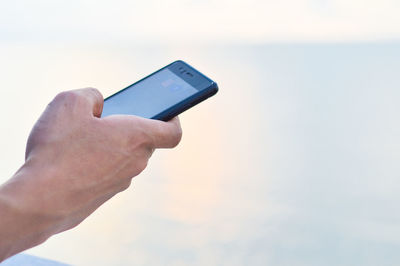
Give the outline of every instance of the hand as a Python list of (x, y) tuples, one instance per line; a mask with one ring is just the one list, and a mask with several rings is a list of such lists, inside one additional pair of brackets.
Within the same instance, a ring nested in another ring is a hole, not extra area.
[(151, 155), (156, 148), (171, 148), (176, 146), (181, 138), (181, 130), (179, 120), (175, 118), (168, 122), (146, 119), (134, 116), (119, 115), (100, 118), (103, 104), (103, 97), (96, 89), (83, 89), (61, 93), (51, 102), (34, 127), (29, 137), (26, 152), (26, 162), (13, 178), (1, 188), (0, 195), (17, 208), (19, 214), (28, 213), (31, 218), (30, 226), (45, 232), (41, 239), (29, 245), (35, 245), (43, 241), (53, 234), (72, 228), (81, 222), (101, 205), (117, 193), (129, 188), (132, 178), (144, 170)]

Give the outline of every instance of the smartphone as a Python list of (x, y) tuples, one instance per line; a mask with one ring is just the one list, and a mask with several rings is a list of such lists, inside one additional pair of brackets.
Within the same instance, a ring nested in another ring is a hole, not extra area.
[(166, 66), (133, 84), (105, 99), (103, 108), (102, 117), (109, 116), (115, 114), (123, 114), (134, 115), (157, 120), (167, 121), (217, 93), (218, 87), (216, 83), (185, 62), (178, 60)]

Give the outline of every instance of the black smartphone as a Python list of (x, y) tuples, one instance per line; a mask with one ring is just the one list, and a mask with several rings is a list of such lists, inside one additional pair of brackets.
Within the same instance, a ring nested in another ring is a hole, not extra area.
[(152, 119), (167, 121), (218, 92), (218, 87), (216, 83), (183, 61), (179, 60), (166, 66), (122, 90), (105, 99), (102, 115), (104, 117), (115, 114), (126, 114), (139, 116)]

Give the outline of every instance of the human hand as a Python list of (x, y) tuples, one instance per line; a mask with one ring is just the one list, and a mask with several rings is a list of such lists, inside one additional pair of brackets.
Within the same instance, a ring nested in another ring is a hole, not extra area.
[(103, 97), (97, 90), (88, 88), (60, 93), (48, 106), (33, 128), (28, 140), (26, 151), (26, 161), (24, 165), (11, 180), (2, 187), (2, 195), (11, 197), (13, 205), (17, 206), (20, 213), (27, 212), (32, 218), (29, 225), (47, 230), (46, 236), (41, 241), (53, 234), (72, 228), (82, 221), (106, 201), (116, 194), (128, 188), (133, 177), (139, 174), (146, 167), (148, 160), (156, 148), (171, 148), (176, 146), (181, 138), (181, 130), (179, 120), (175, 118), (168, 122), (146, 119), (134, 116), (120, 115), (100, 118), (103, 104)]

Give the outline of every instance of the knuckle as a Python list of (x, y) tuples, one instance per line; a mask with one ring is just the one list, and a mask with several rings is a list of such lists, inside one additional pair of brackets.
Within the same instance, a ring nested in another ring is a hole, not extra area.
[(182, 138), (183, 133), (181, 128), (179, 126), (179, 128), (175, 130), (171, 139), (171, 145), (172, 147), (176, 147), (180, 142)]
[(147, 161), (151, 156), (154, 149), (152, 143), (148, 141), (148, 137), (146, 138), (136, 137), (131, 137), (128, 143), (124, 146), (126, 157), (130, 158), (134, 158), (133, 164), (135, 169), (139, 173), (145, 169), (147, 165)]
[(139, 151), (138, 150), (144, 147), (150, 146), (151, 144), (147, 135), (145, 132), (139, 131), (132, 135), (127, 138), (127, 142), (125, 145), (126, 148), (128, 153), (131, 154), (135, 154)]
[(125, 180), (123, 181), (125, 182), (122, 182), (120, 191), (123, 191), (129, 188), (131, 184), (132, 180), (130, 177), (129, 179)]
[(64, 106), (69, 108), (70, 109), (74, 110), (78, 110), (84, 105), (85, 101), (85, 100), (78, 92), (74, 91), (65, 91), (60, 93), (56, 96), (55, 101), (58, 102), (63, 103)]
[(78, 100), (78, 95), (73, 91), (64, 91), (59, 93), (58, 93), (55, 98), (56, 101), (69, 102), (73, 102)]
[(136, 167), (137, 167), (136, 169), (138, 173), (138, 174), (145, 170), (146, 166), (147, 168), (148, 160), (146, 159), (140, 159), (142, 160), (138, 160), (136, 163)]
[(95, 97), (95, 98), (99, 100), (103, 100), (103, 96), (99, 90), (95, 88), (91, 87), (87, 87), (87, 88), (84, 89), (88, 91)]

